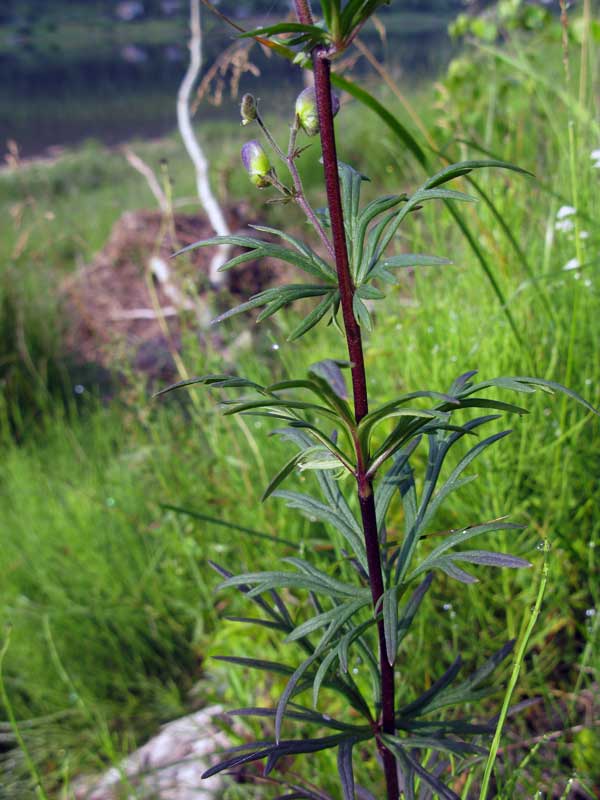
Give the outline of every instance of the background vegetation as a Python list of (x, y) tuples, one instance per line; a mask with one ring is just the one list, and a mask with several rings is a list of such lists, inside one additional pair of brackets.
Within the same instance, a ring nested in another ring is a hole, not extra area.
[[(279, 501), (257, 504), (263, 485), (282, 460), (271, 440), (267, 464), (260, 455), (269, 432), (260, 422), (238, 423), (221, 419), (209, 398), (198, 392), (195, 403), (150, 403), (143, 376), (132, 375), (108, 403), (95, 372), (64, 351), (67, 325), (59, 288), (64, 279), (102, 247), (122, 210), (151, 207), (153, 200), (140, 176), (126, 168), (121, 154), (90, 143), (50, 165), (33, 165), (0, 174), (0, 349), (0, 414), (1, 624), (13, 629), (3, 665), (3, 681), (23, 739), (50, 797), (68, 797), (75, 776), (105, 768), (144, 741), (163, 722), (218, 699), (236, 705), (251, 704), (244, 679), (210, 660), (212, 653), (254, 651), (258, 645), (222, 616), (236, 614), (235, 596), (214, 597), (217, 580), (205, 566), (209, 557), (229, 564), (232, 570), (263, 566), (264, 539), (165, 509), (164, 504), (180, 506), (298, 544), (319, 535), (318, 524), (292, 522)], [(423, 141), (455, 159), (487, 152), (532, 170), (535, 181), (491, 174), (477, 179), (494, 202), (514, 241), (483, 200), (469, 214), (471, 230), (507, 302), (502, 308), (471, 248), (439, 210), (424, 208), (399, 248), (453, 255), (454, 266), (418, 273), (388, 299), (380, 317), (377, 344), (366, 342), (372, 389), (382, 400), (418, 384), (443, 391), (461, 371), (479, 368), (481, 375), (533, 374), (565, 383), (600, 406), (599, 302), (600, 200), (600, 141), (594, 6), (587, 6), (588, 23), (570, 18), (567, 74), (562, 30), (556, 18), (529, 24), (500, 17), (494, 33), (471, 27), (461, 53), (438, 82), (410, 92), (410, 108), (378, 79), (380, 97)], [(527, 525), (518, 553), (534, 561), (535, 570), (522, 574), (506, 571), (494, 586), (459, 588), (437, 579), (423, 608), (418, 636), (409, 642), (406, 693), (434, 678), (459, 650), (470, 667), (524, 629), (536, 595), (542, 556), (535, 548), (546, 537), (551, 541), (549, 585), (514, 700), (537, 700), (510, 720), (496, 776), (496, 797), (595, 797), (599, 791), (597, 554), (600, 532), (598, 423), (562, 399), (532, 396), (530, 417), (517, 420), (509, 441), (480, 460), (480, 480), (457, 493), (445, 524), (452, 527), (514, 511), (514, 519)], [(352, 100), (344, 105), (337, 122), (342, 158), (368, 173), (378, 191), (413, 188), (421, 176), (418, 164), (381, 123)], [(319, 332), (289, 350), (285, 340), (294, 319), (257, 329), (254, 345), (229, 364), (252, 379), (266, 379), (267, 367), (283, 377), (320, 358), (345, 355), (336, 331)], [(222, 197), (232, 204), (247, 196), (245, 177), (236, 170), (241, 134), (238, 128), (216, 120), (200, 127)], [(3, 768), (0, 798), (29, 798), (30, 774), (13, 728), (5, 721), (0, 728)], [(171, 138), (136, 148), (155, 168), (166, 156), (177, 197), (193, 196), (192, 176), (178, 140)], [(190, 374), (222, 370), (218, 349), (200, 342), (192, 325), (184, 338), (182, 358)], [(247, 217), (276, 223), (283, 212), (257, 195)], [(319, 192), (317, 153), (312, 149), (305, 155), (307, 184)], [(229, 342), (249, 323), (227, 323), (221, 334)], [(315, 763), (313, 777), (327, 787), (328, 762)], [(501, 694), (476, 712), (487, 718), (498, 709)], [(469, 799), (472, 788), (458, 778), (455, 789)], [(263, 113), (273, 116), (275, 106), (263, 92)], [(286, 555), (290, 545), (272, 542), (268, 546)], [(260, 652), (274, 647), (264, 633)], [(210, 425), (198, 423), (200, 413), (209, 415)], [(506, 318), (510, 311), (519, 339)]]

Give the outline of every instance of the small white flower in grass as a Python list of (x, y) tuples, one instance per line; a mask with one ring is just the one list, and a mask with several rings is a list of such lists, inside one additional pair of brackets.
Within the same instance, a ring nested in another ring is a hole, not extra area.
[(574, 230), (574, 223), (569, 217), (562, 219), (558, 220), (555, 224), (555, 229), (560, 232), (564, 233), (568, 233)]
[(578, 269), (580, 267), (580, 263), (578, 259), (576, 258), (572, 258), (563, 266), (563, 270), (567, 271), (570, 270)]
[(584, 230), (581, 230), (579, 234), (580, 239), (582, 239), (584, 240), (589, 238), (589, 232)]
[[(591, 150), (590, 157), (591, 159), (597, 162), (600, 162), (600, 149), (596, 149), (592, 151)], [(593, 165), (598, 167), (598, 164)]]
[(561, 220), (573, 215), (576, 214), (576, 209), (571, 206), (566, 205), (559, 208), (556, 215), (557, 220)]

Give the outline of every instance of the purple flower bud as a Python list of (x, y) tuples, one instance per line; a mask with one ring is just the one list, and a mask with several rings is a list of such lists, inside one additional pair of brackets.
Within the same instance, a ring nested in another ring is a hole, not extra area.
[[(308, 87), (301, 92), (296, 99), (295, 110), (300, 126), (308, 136), (315, 136), (319, 131), (319, 124), (316, 99), (316, 93), (314, 87)], [(338, 113), (340, 106), (339, 98), (333, 91), (331, 96), (333, 115), (334, 116)]]
[(243, 164), (250, 177), (251, 182), (259, 188), (264, 188), (270, 185), (270, 181), (266, 179), (268, 175), (272, 170), (268, 157), (261, 144), (256, 139), (248, 142), (242, 147), (241, 156)]

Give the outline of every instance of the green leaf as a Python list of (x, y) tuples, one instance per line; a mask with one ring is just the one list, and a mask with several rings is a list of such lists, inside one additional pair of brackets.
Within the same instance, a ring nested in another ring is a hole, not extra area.
[(465, 175), (474, 170), (489, 168), (496, 168), (509, 170), (529, 176), (534, 177), (532, 173), (513, 164), (503, 161), (494, 159), (480, 160), (468, 160), (449, 165), (441, 170), (431, 177), (425, 182), (424, 187), (428, 189), (439, 186), (455, 178)]
[(266, 243), (262, 240), (242, 235), (229, 235), (225, 236), (217, 236), (195, 242), (185, 247), (174, 253), (171, 257), (174, 258), (186, 253), (200, 248), (209, 246), (230, 245), (254, 249), (263, 247)]
[(318, 323), (336, 304), (339, 300), (339, 293), (337, 290), (332, 292), (320, 302), (316, 308), (306, 316), (302, 322), (292, 331), (288, 337), (288, 341), (295, 341), (306, 333)]
[(430, 409), (406, 408), (401, 407), (401, 400), (394, 406), (389, 404), (365, 416), (359, 424), (359, 439), (366, 453), (370, 448), (371, 436), (375, 427), (385, 421), (401, 417), (407, 419), (396, 426), (393, 433), (387, 438), (382, 446), (374, 453), (374, 460), (368, 469), (370, 473), (376, 457), (384, 447), (396, 439), (400, 440), (408, 431), (411, 424), (419, 420), (434, 420), (445, 421), (449, 418), (447, 412)]
[(297, 509), (310, 519), (331, 524), (342, 536), (350, 547), (352, 554), (356, 556), (363, 568), (367, 567), (366, 553), (361, 528), (347, 507), (345, 511), (343, 505), (339, 507), (324, 504), (307, 495), (286, 491), (277, 491), (275, 496), (284, 499), (289, 508)]
[(464, 570), (456, 566), (451, 556), (446, 556), (437, 560), (435, 564), (438, 567), (451, 578), (465, 584), (471, 584), (478, 583), (479, 580)]
[(288, 460), (270, 482), (264, 491), (261, 500), (264, 502), (276, 489), (285, 479), (289, 475), (293, 472), (295, 468), (304, 456), (304, 451), (299, 453), (298, 453)]
[(488, 688), (479, 688), (493, 673), (512, 651), (515, 643), (514, 639), (509, 641), (497, 651), (479, 668), (458, 685), (454, 687), (448, 686), (428, 703), (426, 713), (431, 713), (444, 707), (472, 702), (498, 691), (497, 683)]
[(384, 592), (382, 602), (383, 620), (387, 659), (390, 666), (394, 665), (397, 652), (398, 616), (398, 587), (392, 587)]
[(427, 162), (424, 151), (410, 131), (380, 102), (372, 95), (361, 87), (338, 74), (332, 74), (332, 84), (342, 90), (347, 92), (376, 113), (404, 144), (420, 164), (425, 167)]
[(169, 386), (161, 390), (153, 395), (154, 398), (161, 396), (177, 389), (197, 385), (210, 385), (221, 381), (231, 377), (223, 374), (208, 374), (206, 375), (183, 380)]
[(274, 543), (288, 546), (298, 550), (299, 544), (290, 540), (285, 539), (275, 535), (266, 534), (266, 533), (232, 523), (194, 510), (170, 504), (161, 503), (160, 508), (189, 516), (193, 518), (232, 530), (241, 532), (252, 537), (266, 540)]
[(332, 291), (332, 287), (327, 285), (319, 285), (301, 284), (295, 285), (291, 284), (286, 286), (277, 287), (258, 293), (245, 302), (221, 314), (212, 320), (210, 324), (217, 324), (231, 317), (258, 307), (270, 305), (269, 311), (260, 315), (257, 321), (261, 321), (283, 307), (300, 299), (327, 295)]
[[(462, 486), (476, 478), (476, 476), (460, 479), (460, 477), (466, 468), (485, 450), (493, 444), (501, 440), (511, 433), (510, 429), (493, 435), (478, 443), (461, 459), (437, 494), (427, 506), (422, 515), (421, 524), (421, 529), (424, 530), (442, 504), (451, 493)], [(458, 435), (454, 440), (449, 442), (449, 446), (458, 439)], [(471, 425), (471, 429), (476, 426)]]
[[(340, 733), (335, 735), (320, 738), (296, 740), (285, 740), (278, 743), (262, 742), (252, 742), (236, 748), (228, 749), (226, 753), (238, 753), (233, 757), (220, 762), (207, 770), (201, 775), (203, 779), (208, 778), (224, 770), (228, 770), (241, 765), (273, 755), (280, 757), (287, 755), (291, 755), (312, 753), (337, 747), (344, 741), (350, 738), (357, 738), (357, 734)], [(372, 737), (370, 732), (358, 738), (364, 739)], [(249, 749), (250, 753), (240, 753)], [(257, 750), (251, 750), (256, 747), (260, 748)]]
[(319, 693), (322, 685), (332, 664), (338, 656), (337, 649), (332, 649), (323, 659), (316, 672), (313, 682), (313, 708), (317, 707)]
[(576, 392), (558, 383), (540, 378), (524, 377), (515, 377), (515, 381), (542, 389), (548, 390), (551, 392), (558, 392), (566, 395), (596, 415), (600, 417), (600, 410), (593, 406), (580, 395)]
[[(365, 726), (352, 725), (332, 718), (331, 717), (294, 703), (289, 703), (286, 715), (288, 718), (304, 722), (309, 722), (323, 727), (350, 733), (355, 732), (362, 735), (366, 733), (367, 729)], [(276, 710), (264, 707), (249, 707), (231, 710), (227, 712), (228, 716), (251, 716), (271, 718), (275, 717)]]
[(282, 560), (294, 566), (306, 575), (316, 580), (321, 581), (324, 586), (328, 587), (332, 590), (340, 591), (351, 596), (364, 599), (370, 596), (368, 589), (355, 586), (347, 583), (343, 583), (333, 578), (323, 571), (303, 559), (295, 557), (289, 557)]
[(411, 206), (430, 200), (439, 199), (446, 200), (450, 200), (462, 202), (477, 202), (477, 198), (462, 192), (446, 189), (441, 189), (435, 188), (433, 189), (420, 189), (411, 197), (410, 202)]
[(397, 624), (397, 634), (396, 653), (401, 643), (409, 631), (418, 610), (433, 580), (433, 574), (431, 571), (413, 593), (403, 609)]
[[(260, 597), (255, 596), (250, 598), (257, 606), (263, 610), (277, 622), (282, 624), (286, 630), (290, 630), (293, 626), (290, 615), (284, 603), (276, 592), (272, 590), (271, 595), (275, 603), (277, 610), (273, 608)], [(233, 577), (233, 573), (209, 559), (208, 564), (213, 569), (222, 577), (228, 579)], [(239, 591), (248, 596), (251, 590), (250, 586), (242, 584), (237, 587)]]
[(458, 674), (462, 666), (462, 659), (459, 655), (442, 676), (435, 681), (428, 690), (423, 693), (415, 700), (399, 709), (398, 713), (403, 717), (422, 715), (436, 696), (449, 686), (454, 680)]
[(239, 38), (269, 37), (287, 33), (297, 33), (304, 34), (313, 41), (322, 41), (329, 38), (327, 33), (322, 27), (315, 25), (307, 25), (291, 21), (289, 22), (284, 22), (247, 31), (239, 35)]
[(491, 522), (468, 527), (452, 533), (445, 537), (444, 541), (427, 556), (411, 574), (408, 580), (411, 580), (424, 572), (429, 571), (439, 559), (443, 555), (457, 546), (464, 543), (477, 536), (494, 531), (507, 530), (522, 530), (524, 526), (506, 521), (505, 517)]
[[(292, 287), (281, 287), (285, 290), (278, 293), (280, 294), (269, 302), (267, 306), (257, 315), (256, 322), (259, 323), (271, 316), (285, 306), (290, 304), (298, 300), (310, 297), (322, 296), (328, 294), (330, 290), (326, 287), (316, 287), (307, 289), (299, 287), (292, 292), (286, 290)], [(233, 316), (230, 312), (228, 316)], [(239, 314), (239, 311), (234, 312)]]
[(328, 625), (333, 621), (348, 620), (360, 609), (370, 604), (370, 599), (364, 597), (357, 600), (349, 601), (337, 606), (330, 610), (317, 615), (304, 622), (289, 633), (285, 640), (288, 642), (295, 641)]
[(287, 704), (291, 697), (299, 681), (318, 657), (319, 653), (315, 652), (304, 661), (294, 672), (290, 678), (277, 704), (275, 718), (275, 737), (278, 744), (280, 743), (282, 725)]
[(353, 297), (353, 313), (357, 323), (363, 328), (368, 331), (372, 331), (372, 323), (370, 314), (367, 308), (362, 301), (356, 292)]
[(387, 734), (383, 734), (382, 738), (384, 738), (386, 744), (396, 756), (402, 765), (403, 772), (416, 773), (423, 781), (429, 785), (442, 800), (461, 800), (459, 796), (447, 787), (433, 774), (429, 772), (407, 753), (404, 747), (404, 740), (393, 737)]
[(480, 550), (474, 550), (470, 551), (460, 551), (452, 554), (452, 558), (454, 562), (459, 561), (475, 564), (505, 568), (529, 568), (533, 565), (528, 561), (518, 557), (503, 553)]
[(281, 663), (262, 659), (255, 659), (243, 657), (229, 656), (212, 656), (214, 660), (222, 661), (228, 663), (253, 669), (287, 675), (292, 675), (294, 671), (292, 667)]
[(258, 225), (249, 226), (256, 230), (277, 236), (290, 244), (301, 254), (309, 260), (314, 262), (316, 267), (321, 270), (324, 274), (329, 274), (331, 278), (336, 279), (336, 272), (328, 263), (321, 258), (307, 245), (301, 240), (283, 231), (270, 227)]
[[(445, 737), (427, 736), (410, 736), (402, 739), (396, 737), (398, 742), (407, 749), (419, 749), (439, 751), (453, 754), (459, 756), (463, 756), (472, 754), (487, 755), (488, 751), (484, 748), (461, 740), (450, 739)], [(387, 739), (391, 739), (391, 736), (385, 735)]]
[(382, 299), (386, 296), (382, 291), (374, 287), (367, 284), (362, 284), (356, 287), (356, 296), (357, 296), (364, 300), (373, 300)]
[(385, 526), (385, 519), (393, 496), (400, 484), (405, 478), (403, 471), (408, 459), (421, 440), (418, 436), (405, 449), (398, 452), (395, 457), (393, 465), (386, 474), (381, 482), (378, 483), (375, 489), (375, 494), (376, 516), (378, 524), (378, 531), (381, 534)]
[(324, 380), (331, 389), (337, 398), (344, 400), (348, 399), (348, 393), (343, 374), (340, 367), (349, 365), (347, 362), (341, 362), (331, 359), (325, 359), (309, 366), (308, 372)]
[(198, 241), (178, 251), (173, 257), (200, 248), (209, 246), (226, 245), (249, 248), (248, 252), (235, 256), (220, 267), (220, 271), (226, 271), (242, 263), (264, 257), (268, 257), (291, 264), (312, 275), (330, 280), (335, 279), (335, 271), (309, 248), (296, 252), (289, 249), (267, 241), (247, 236), (221, 236)]
[(276, 630), (287, 632), (288, 629), (286, 625), (274, 621), (257, 618), (253, 618), (232, 616), (226, 616), (225, 619), (230, 622), (235, 622), (252, 625), (256, 625)]
[(339, 744), (337, 762), (338, 772), (343, 794), (343, 800), (355, 800), (355, 787), (352, 757), (352, 752), (355, 741), (351, 739), (343, 742)]
[(263, 593), (273, 588), (291, 588), (337, 597), (357, 597), (361, 595), (365, 596), (369, 589), (362, 589), (354, 585), (343, 583), (334, 579), (322, 572), (316, 577), (296, 572), (269, 571), (254, 573), (248, 573), (231, 577), (224, 581), (219, 588), (223, 589), (243, 585), (255, 585), (247, 594), (251, 597)]
[[(386, 269), (399, 268), (409, 268), (417, 266), (432, 266), (451, 265), (453, 262), (446, 258), (431, 255), (417, 254), (402, 254), (384, 259), (381, 263), (382, 267)], [(369, 274), (374, 274), (372, 269)]]

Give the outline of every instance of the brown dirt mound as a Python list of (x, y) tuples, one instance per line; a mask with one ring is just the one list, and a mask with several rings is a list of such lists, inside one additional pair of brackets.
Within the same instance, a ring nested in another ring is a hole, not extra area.
[[(215, 293), (208, 285), (208, 269), (216, 248), (201, 248), (176, 261), (169, 258), (173, 252), (194, 242), (212, 236), (213, 231), (202, 215), (177, 213), (174, 217), (174, 233), (160, 212), (143, 210), (124, 213), (116, 223), (105, 246), (91, 264), (85, 266), (67, 281), (64, 287), (69, 325), (66, 345), (77, 360), (114, 369), (124, 364), (147, 373), (152, 377), (171, 378), (174, 371), (171, 350), (179, 347), (182, 310), (195, 316), (201, 329), (200, 319), (214, 312)], [(250, 263), (230, 273), (228, 292), (235, 297), (234, 304), (283, 279), (286, 270), (280, 265), (264, 260)], [(232, 230), (247, 232), (247, 209), (239, 207), (229, 210), (228, 221)]]

